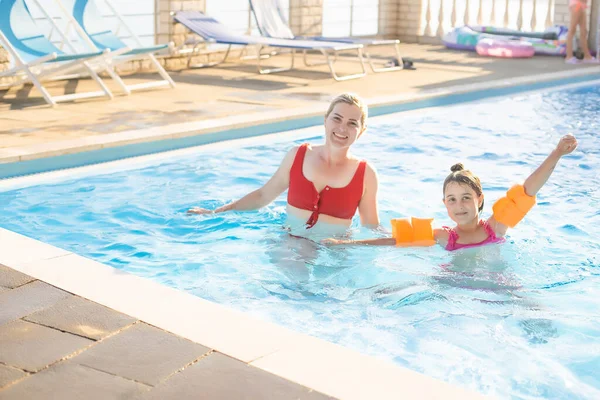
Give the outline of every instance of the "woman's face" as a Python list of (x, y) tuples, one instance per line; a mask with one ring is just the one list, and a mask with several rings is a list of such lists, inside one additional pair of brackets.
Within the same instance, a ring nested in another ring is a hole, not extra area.
[(330, 114), (325, 118), (326, 143), (339, 148), (348, 147), (356, 141), (359, 136), (363, 133), (364, 129), (361, 123), (361, 119), (362, 113), (358, 106), (352, 104), (342, 103), (338, 103), (334, 107)]

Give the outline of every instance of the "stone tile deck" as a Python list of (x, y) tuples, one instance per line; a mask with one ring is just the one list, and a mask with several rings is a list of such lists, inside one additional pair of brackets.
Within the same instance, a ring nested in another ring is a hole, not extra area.
[(96, 399), (100, 400), (119, 399), (185, 399), (189, 398), (226, 399), (325, 399), (329, 397), (234, 359), (193, 342), (54, 287), (0, 264), (0, 344), (0, 399)]

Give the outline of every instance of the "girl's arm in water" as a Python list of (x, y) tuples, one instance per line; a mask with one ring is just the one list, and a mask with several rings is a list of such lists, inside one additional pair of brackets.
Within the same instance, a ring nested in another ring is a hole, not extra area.
[[(330, 238), (322, 240), (321, 243), (327, 245), (359, 245), (382, 246), (397, 246), (396, 239), (392, 237), (388, 237), (384, 238), (378, 238), (354, 240), (350, 239), (338, 239)], [(445, 246), (448, 240), (448, 232), (444, 229), (433, 229), (434, 237), (436, 243), (440, 245)], [(406, 245), (403, 244), (399, 247), (422, 247), (417, 245), (411, 246), (410, 244)]]
[(295, 147), (287, 153), (279, 167), (273, 176), (260, 188), (246, 195), (240, 199), (212, 210), (196, 207), (191, 208), (186, 212), (194, 214), (200, 214), (219, 213), (234, 210), (242, 211), (243, 210), (256, 210), (269, 204), (289, 187), (289, 178), (290, 172), (298, 147)]

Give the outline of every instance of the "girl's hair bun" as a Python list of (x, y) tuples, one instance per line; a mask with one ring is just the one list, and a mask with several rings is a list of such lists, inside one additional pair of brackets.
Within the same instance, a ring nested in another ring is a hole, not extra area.
[(455, 164), (450, 168), (452, 172), (456, 172), (461, 171), (465, 169), (463, 164), (462, 163), (458, 163), (456, 164)]

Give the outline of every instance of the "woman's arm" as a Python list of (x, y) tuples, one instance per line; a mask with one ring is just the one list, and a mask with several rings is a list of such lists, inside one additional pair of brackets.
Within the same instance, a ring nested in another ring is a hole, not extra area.
[(376, 170), (367, 162), (365, 173), (364, 182), (365, 189), (358, 208), (359, 213), (362, 225), (371, 228), (375, 228), (379, 226), (380, 222), (378, 212), (377, 196), (378, 190), (378, 178)]
[[(322, 240), (321, 243), (327, 245), (362, 245), (385, 246), (397, 246), (396, 240), (393, 236), (388, 238), (377, 238), (356, 240), (348, 239), (338, 239), (330, 238)], [(434, 238), (438, 244), (445, 246), (448, 240), (448, 232), (443, 229), (439, 229), (435, 228), (437, 229), (433, 229)], [(402, 243), (401, 247), (411, 247), (410, 244), (403, 245)], [(420, 247), (419, 245), (414, 247)]]
[(386, 246), (395, 246), (397, 241), (393, 238), (376, 238), (370, 239), (354, 240), (348, 239), (346, 240), (342, 239), (338, 239), (328, 238), (330, 239), (325, 239), (321, 241), (322, 244), (329, 245), (363, 245)]
[(289, 178), (290, 172), (298, 147), (295, 147), (288, 152), (277, 170), (267, 183), (260, 188), (231, 203), (225, 205), (212, 210), (196, 207), (189, 209), (187, 213), (199, 214), (218, 213), (233, 210), (256, 210), (269, 204), (289, 187)]
[[(578, 143), (574, 136), (569, 134), (562, 137), (556, 147), (547, 157), (542, 163), (525, 181), (523, 185), (526, 194), (531, 197), (535, 196), (547, 181), (553, 172), (560, 158), (572, 152), (576, 149)], [(496, 220), (493, 214), (488, 220), (488, 223), (497, 235), (504, 235), (508, 228), (508, 226)]]

